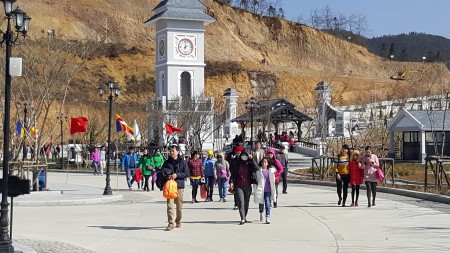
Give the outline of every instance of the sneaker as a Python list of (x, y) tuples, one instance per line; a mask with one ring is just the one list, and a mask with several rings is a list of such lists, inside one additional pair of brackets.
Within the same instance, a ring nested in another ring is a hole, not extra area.
[(222, 201), (225, 202), (226, 202), (226, 199), (224, 197)]
[(240, 225), (244, 225), (245, 224), (245, 220), (241, 220), (239, 224)]
[(233, 210), (237, 210), (239, 208), (236, 206), (234, 206)]
[(268, 216), (266, 216), (266, 221), (265, 222), (266, 224), (270, 224), (270, 217)]
[(264, 214), (260, 213), (260, 220), (262, 223), (263, 219), (263, 215)]
[(165, 230), (167, 231), (171, 231), (174, 227), (173, 224), (169, 224), (166, 228)]
[(352, 202), (351, 207), (354, 207), (356, 205), (353, 203)]
[(286, 194), (287, 194), (287, 191), (284, 191), (281, 193)]
[(355, 206), (358, 206), (358, 202), (355, 202)]
[(192, 198), (192, 202), (193, 204), (196, 203), (194, 198), (193, 200)]
[(220, 197), (219, 202), (223, 202), (223, 199), (221, 198)]
[(277, 208), (277, 202), (274, 202), (273, 204), (273, 208)]
[(130, 192), (132, 189), (132, 187), (129, 187)]
[(246, 222), (244, 223), (250, 223), (252, 222), (247, 220), (247, 219), (243, 220)]
[(209, 202), (210, 200), (209, 199), (205, 199), (205, 202)]
[(176, 226), (176, 228), (181, 228), (181, 223), (177, 223)]
[(199, 203), (199, 201), (195, 199), (194, 198), (195, 203)]

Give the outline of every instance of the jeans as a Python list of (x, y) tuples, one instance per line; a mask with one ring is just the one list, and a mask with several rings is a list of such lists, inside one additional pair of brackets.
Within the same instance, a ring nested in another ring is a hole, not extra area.
[(283, 193), (286, 193), (287, 191), (287, 182), (288, 168), (285, 167), (283, 173), (281, 175), (283, 183)]
[(251, 186), (237, 187), (236, 186), (235, 193), (235, 197), (237, 197), (237, 204), (241, 219), (242, 220), (246, 220), (246, 218), (248, 211), (249, 207), (249, 203), (252, 191), (252, 186), (250, 185)]
[(218, 182), (219, 196), (220, 198), (225, 199), (227, 195), (227, 193), (228, 183), (227, 178), (218, 178)]
[(270, 212), (271, 198), (271, 192), (264, 192), (264, 204), (259, 204), (259, 213), (263, 213), (264, 208), (265, 206), (266, 216), (268, 217), (270, 216)]
[(92, 162), (92, 165), (94, 169), (94, 175), (98, 175), (99, 174), (98, 170), (99, 172), (99, 166), (100, 166), (99, 162)]
[(128, 187), (129, 188), (131, 188), (133, 183), (135, 182), (135, 168), (127, 168), (126, 171), (126, 176)]
[(214, 176), (205, 176), (206, 181), (207, 193), (207, 200), (208, 198), (211, 202), (212, 201), (212, 197), (214, 188), (214, 183), (215, 179)]
[(340, 200), (342, 198), (341, 196), (341, 192), (343, 188), (343, 197), (342, 204), (345, 205), (348, 193), (348, 187), (350, 179), (350, 175), (348, 174), (339, 174), (341, 178), (339, 181), (336, 177), (337, 189), (337, 194)]
[[(167, 209), (168, 223), (172, 225), (175, 223), (177, 224), (181, 223), (182, 215), (183, 200), (184, 194), (184, 189), (178, 189), (178, 194), (177, 198), (173, 199), (167, 199)], [(176, 217), (174, 217), (174, 209), (173, 211), (174, 203), (176, 206)]]

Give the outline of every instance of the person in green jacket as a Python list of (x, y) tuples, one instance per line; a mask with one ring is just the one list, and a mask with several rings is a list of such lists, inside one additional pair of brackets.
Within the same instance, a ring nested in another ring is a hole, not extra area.
[(160, 147), (155, 150), (155, 152), (151, 159), (151, 167), (153, 168), (152, 181), (152, 192), (154, 189), (154, 185), (157, 177), (156, 175), (158, 170), (160, 170), (165, 160), (163, 155), (161, 153)]
[(143, 154), (139, 159), (137, 167), (142, 169), (142, 173), (145, 179), (145, 184), (143, 188), (144, 192), (146, 190), (148, 193), (149, 189), (148, 183), (149, 179), (153, 172), (151, 166), (151, 158), (149, 154), (147, 149), (143, 149)]

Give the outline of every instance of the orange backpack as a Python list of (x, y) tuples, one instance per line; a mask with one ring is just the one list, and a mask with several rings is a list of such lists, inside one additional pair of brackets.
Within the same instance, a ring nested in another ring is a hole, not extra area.
[(170, 179), (164, 184), (163, 191), (163, 197), (167, 199), (173, 199), (177, 198), (178, 194), (177, 189), (177, 184), (174, 179)]

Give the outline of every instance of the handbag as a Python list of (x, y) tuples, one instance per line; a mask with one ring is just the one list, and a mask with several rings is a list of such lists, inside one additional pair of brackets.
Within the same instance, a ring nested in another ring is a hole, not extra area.
[(200, 190), (201, 188), (201, 197), (202, 199), (206, 199), (207, 197), (207, 189), (205, 184), (202, 184)]
[(235, 190), (233, 186), (232, 188), (231, 185), (228, 189), (228, 191), (230, 194), (234, 194)]
[(177, 184), (174, 179), (170, 179), (164, 184), (163, 191), (163, 197), (167, 199), (174, 199), (178, 197), (178, 193)]
[(379, 180), (383, 180), (385, 176), (382, 170), (383, 169), (378, 169), (376, 172), (377, 179)]

